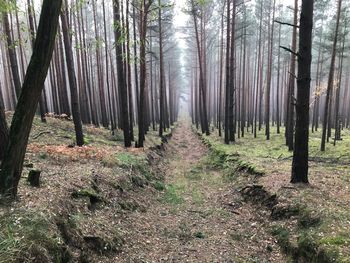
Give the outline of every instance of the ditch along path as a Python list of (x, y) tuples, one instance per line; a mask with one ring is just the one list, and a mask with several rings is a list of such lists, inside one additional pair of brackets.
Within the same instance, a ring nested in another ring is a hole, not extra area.
[(125, 237), (126, 241), (121, 253), (115, 258), (115, 262), (230, 262), (285, 262), (275, 241), (270, 235), (262, 217), (258, 215), (255, 208), (242, 201), (240, 195), (231, 183), (226, 179), (222, 172), (214, 169), (210, 166), (208, 160), (210, 156), (207, 148), (192, 130), (189, 123), (181, 122), (166, 146), (164, 157), (160, 169), (164, 174), (166, 190), (159, 192), (154, 192), (143, 198), (147, 202), (146, 211), (129, 213), (124, 222), (129, 222), (122, 227), (127, 230)]

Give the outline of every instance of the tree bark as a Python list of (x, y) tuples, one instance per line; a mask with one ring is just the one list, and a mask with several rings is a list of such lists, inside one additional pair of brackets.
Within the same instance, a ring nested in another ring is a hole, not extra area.
[(309, 112), (310, 90), (311, 74), (312, 52), (312, 39), (313, 17), (313, 12), (314, 0), (303, 0), (302, 2), (300, 22), (299, 40), (298, 71), (297, 90), (296, 113), (295, 140), (294, 147), (292, 169), (291, 183), (308, 183), (308, 159), (309, 151), (308, 147), (309, 137)]
[[(67, 22), (68, 12), (67, 5), (61, 14), (62, 30), (63, 34), (65, 51), (67, 68), (68, 70), (69, 86), (70, 84), (71, 101), (72, 113), (75, 130), (76, 136), (76, 142), (78, 146), (84, 145), (84, 138), (83, 134), (82, 125), (78, 95), (77, 88), (77, 83), (75, 74), (75, 70), (73, 54), (71, 41), (69, 33), (68, 20)], [(67, 0), (65, 3), (67, 4)]]
[(202, 122), (203, 120), (202, 127), (204, 132), (208, 135), (210, 134), (209, 127), (207, 112), (206, 93), (206, 87), (204, 77), (203, 64), (203, 60), (200, 42), (199, 29), (198, 30), (197, 16), (195, 13), (195, 5), (193, 0), (191, 0), (192, 13), (195, 30), (195, 34), (197, 47), (198, 58), (199, 64), (199, 83), (202, 105), (201, 109), (202, 115)]
[(121, 118), (123, 131), (124, 135), (124, 143), (125, 147), (131, 147), (130, 127), (129, 120), (128, 97), (127, 95), (126, 76), (123, 63), (123, 56), (121, 39), (122, 37), (122, 32), (120, 14), (120, 0), (114, 0), (113, 3), (114, 21), (116, 25), (114, 30), (116, 47), (117, 64), (117, 68), (118, 74), (117, 73), (119, 95), (120, 97)]
[(18, 66), (17, 56), (16, 54), (15, 45), (11, 32), (9, 20), (7, 12), (3, 12), (2, 17), (3, 15), (3, 25), (6, 37), (8, 53), (9, 55), (9, 60), (11, 68), (12, 77), (15, 90), (17, 99), (19, 98), (21, 90), (21, 84)]
[(164, 70), (163, 49), (163, 40), (162, 23), (162, 19), (161, 0), (158, 0), (158, 6), (159, 4), (158, 11), (158, 16), (159, 36), (159, 63), (160, 67), (159, 70), (160, 74), (159, 81), (160, 108), (159, 130), (159, 136), (161, 137), (163, 136), (164, 124), (164, 101), (165, 103), (164, 96), (164, 82), (165, 84), (164, 75)]
[[(291, 61), (289, 79), (288, 85), (287, 110), (287, 117), (286, 136), (286, 140), (289, 150), (289, 151), (293, 151), (294, 143), (294, 111), (295, 111), (294, 107), (295, 101), (294, 103), (295, 83), (295, 76), (296, 60), (296, 56), (293, 54), (291, 54)], [(294, 11), (294, 25), (293, 30), (292, 47), (292, 51), (296, 53), (297, 35), (297, 31), (296, 24), (297, 26), (298, 8), (298, 0), (295, 0)]]
[(11, 199), (15, 198), (17, 194), (18, 186), (22, 171), (24, 158), (28, 141), (28, 139), (36, 109), (43, 87), (53, 52), (57, 31), (59, 15), (61, 8), (62, 0), (44, 0), (43, 2), (40, 20), (36, 39), (32, 55), (23, 84), (21, 94), (19, 98), (16, 110), (13, 118), (9, 136), (9, 141), (1, 167), (0, 176), (0, 192), (3, 197), (7, 197)]
[(327, 88), (324, 116), (323, 123), (322, 137), (321, 144), (321, 151), (325, 151), (326, 138), (327, 132), (327, 128), (330, 111), (330, 102), (331, 92), (333, 88), (334, 72), (335, 64), (335, 60), (337, 47), (338, 35), (340, 19), (342, 0), (338, 0), (337, 14), (337, 18), (334, 38), (333, 45), (331, 60), (329, 74)]
[(3, 160), (6, 148), (6, 147), (8, 143), (9, 132), (6, 119), (5, 112), (4, 104), (2, 94), (0, 94), (0, 161), (2, 161)]

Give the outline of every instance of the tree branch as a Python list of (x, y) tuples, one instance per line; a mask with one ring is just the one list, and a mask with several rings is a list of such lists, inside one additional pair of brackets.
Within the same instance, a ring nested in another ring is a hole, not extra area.
[(287, 25), (293, 27), (299, 28), (299, 26), (297, 25), (292, 24), (287, 22), (283, 22), (278, 20), (274, 20), (274, 22), (282, 25)]
[(289, 48), (288, 48), (284, 46), (281, 46), (279, 47), (289, 52), (298, 57), (300, 57), (299, 53), (295, 52)]

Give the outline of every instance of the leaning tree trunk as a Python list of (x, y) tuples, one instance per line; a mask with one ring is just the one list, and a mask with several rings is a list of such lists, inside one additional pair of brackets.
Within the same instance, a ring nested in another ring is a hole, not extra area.
[(43, 2), (40, 20), (32, 56), (27, 70), (22, 89), (13, 118), (9, 136), (9, 142), (5, 152), (5, 156), (1, 165), (0, 178), (0, 192), (2, 196), (12, 199), (16, 198), (18, 185), (22, 171), (24, 158), (31, 128), (36, 109), (43, 87), (50, 63), (55, 43), (55, 38), (57, 33), (58, 21), (62, 3), (62, 0), (44, 0)]
[(71, 103), (72, 113), (75, 130), (76, 138), (76, 142), (78, 146), (84, 146), (84, 139), (82, 127), (82, 122), (81, 118), (77, 84), (75, 73), (74, 61), (71, 41), (69, 33), (69, 28), (67, 19), (68, 15), (67, 16), (68, 10), (66, 6), (61, 15), (62, 28), (64, 44), (66, 57), (66, 61), (68, 72), (69, 83), (70, 87), (71, 99)]
[(309, 111), (310, 91), (311, 73), (312, 51), (312, 39), (313, 17), (313, 10), (314, 0), (303, 0), (302, 5), (300, 21), (299, 41), (298, 70), (297, 90), (296, 113), (295, 140), (293, 158), (291, 183), (308, 183), (308, 155), (309, 127)]
[[(31, 39), (32, 49), (34, 45), (35, 35), (35, 25), (33, 11), (34, 13), (34, 8), (31, 4), (30, 0), (27, 0), (28, 19), (29, 21), (29, 31)], [(39, 100), (39, 108), (41, 117), (41, 121), (44, 123), (46, 123), (46, 118), (45, 114), (47, 111), (47, 106), (45, 103), (45, 88), (44, 86), (42, 95)]]

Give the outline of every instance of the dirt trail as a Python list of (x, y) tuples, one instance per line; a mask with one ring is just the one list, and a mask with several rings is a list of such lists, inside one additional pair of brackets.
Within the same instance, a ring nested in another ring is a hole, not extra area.
[(234, 188), (225, 178), (221, 172), (211, 168), (208, 164), (208, 151), (196, 135), (192, 132), (189, 124), (182, 121), (166, 147), (164, 167), (160, 169), (164, 172), (166, 188), (163, 192), (150, 193), (149, 196), (144, 196), (146, 211), (129, 213), (123, 222), (128, 222), (123, 228), (128, 230), (125, 234), (126, 242), (122, 253), (115, 258), (115, 262), (270, 262), (284, 262), (277, 245), (264, 228), (264, 220), (255, 213), (256, 209), (243, 202), (240, 196)]

